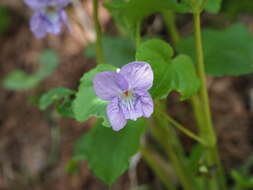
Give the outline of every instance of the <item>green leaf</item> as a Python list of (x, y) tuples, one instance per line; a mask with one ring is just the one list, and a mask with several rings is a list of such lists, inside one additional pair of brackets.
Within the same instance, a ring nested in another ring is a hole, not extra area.
[(136, 57), (137, 61), (144, 61), (148, 62), (151, 66), (153, 70), (154, 74), (154, 79), (153, 86), (151, 92), (153, 98), (163, 98), (167, 96), (172, 90), (179, 92), (182, 100), (188, 98), (197, 92), (199, 85), (199, 81), (196, 75), (194, 67), (190, 58), (184, 55), (180, 55), (173, 60), (172, 59), (173, 51), (170, 45), (162, 40), (157, 39), (153, 39), (145, 42), (141, 44), (137, 50)]
[(90, 168), (98, 178), (100, 178), (103, 182), (107, 184), (111, 184), (121, 175), (128, 169), (129, 165), (129, 160), (138, 150), (140, 142), (140, 138), (144, 132), (146, 121), (144, 118), (142, 118), (135, 121), (128, 121), (128, 124), (121, 130), (117, 132), (112, 130), (111, 128), (103, 127), (100, 121), (87, 133), (79, 138), (75, 146), (75, 151), (73, 156), (73, 160), (87, 160)]
[[(105, 61), (107, 63), (113, 65), (117, 67), (121, 67), (126, 64), (132, 61), (134, 61), (135, 57), (134, 58), (135, 53), (135, 49), (134, 45), (130, 39), (122, 37), (104, 36), (102, 39), (102, 45)], [(95, 58), (95, 48), (94, 44), (93, 44), (86, 48), (85, 55), (90, 58)]]
[[(253, 38), (251, 33), (247, 27), (241, 24), (235, 24), (224, 30), (205, 29), (202, 34), (203, 38), (203, 46), (204, 50), (205, 66), (207, 74), (214, 76), (235, 75), (239, 75), (248, 74), (253, 72)], [(189, 54), (195, 61), (195, 54), (194, 37), (190, 36), (182, 39), (178, 44), (177, 48), (180, 53)]]
[(4, 79), (3, 83), (6, 89), (15, 90), (19, 91), (24, 90), (28, 90), (38, 85), (40, 81), (47, 77), (54, 71), (58, 64), (58, 57), (56, 53), (50, 50), (45, 50), (41, 53), (40, 62), (41, 66), (39, 70), (35, 73), (30, 75), (21, 70), (16, 70), (12, 72)]
[(110, 127), (110, 125), (107, 119), (106, 112), (106, 106), (108, 102), (100, 99), (96, 95), (93, 88), (93, 79), (96, 74), (100, 72), (107, 71), (116, 71), (116, 67), (113, 66), (108, 64), (102, 64), (104, 65), (99, 65), (94, 69), (93, 69), (87, 73), (84, 74), (80, 81), (78, 92), (76, 93), (76, 97), (73, 103), (73, 110), (75, 118), (80, 122), (82, 122), (86, 121), (89, 117), (94, 116), (105, 119), (103, 125)]
[(57, 87), (52, 89), (46, 93), (42, 95), (39, 101), (39, 107), (41, 110), (45, 110), (47, 107), (53, 103), (58, 102), (62, 99), (66, 99), (70, 96), (74, 94), (74, 91), (71, 90), (63, 87)]
[(218, 13), (221, 7), (222, 1), (223, 0), (208, 0), (207, 4), (205, 8), (205, 10), (211, 13)]

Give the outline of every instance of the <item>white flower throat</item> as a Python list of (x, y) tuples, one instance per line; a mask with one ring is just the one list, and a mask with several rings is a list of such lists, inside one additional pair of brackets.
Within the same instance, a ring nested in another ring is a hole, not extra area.
[(125, 91), (122, 95), (121, 97), (121, 101), (122, 107), (123, 105), (126, 109), (127, 107), (127, 110), (134, 110), (135, 108), (135, 102), (136, 98), (133, 93), (134, 92), (127, 90), (129, 91)]

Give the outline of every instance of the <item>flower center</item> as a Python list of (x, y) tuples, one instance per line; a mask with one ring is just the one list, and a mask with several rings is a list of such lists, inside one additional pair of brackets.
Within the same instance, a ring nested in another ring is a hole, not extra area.
[(47, 17), (48, 15), (49, 20), (53, 23), (57, 22), (58, 17), (57, 12), (57, 8), (53, 6), (48, 6), (46, 9)]
[(125, 91), (124, 94), (127, 98), (129, 95), (129, 91)]
[(122, 94), (121, 101), (121, 105), (125, 107), (125, 109), (131, 111), (129, 110), (134, 110), (134, 107), (136, 98), (132, 92), (133, 91), (126, 91)]
[(50, 14), (54, 14), (56, 11), (56, 7), (52, 6), (49, 6), (46, 8), (46, 12)]

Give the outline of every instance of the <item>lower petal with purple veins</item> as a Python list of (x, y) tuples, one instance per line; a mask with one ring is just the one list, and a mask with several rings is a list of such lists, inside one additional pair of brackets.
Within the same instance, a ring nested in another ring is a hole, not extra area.
[(118, 98), (114, 98), (107, 106), (107, 115), (113, 130), (118, 131), (124, 127), (126, 125), (127, 121), (125, 118), (123, 113), (119, 105), (119, 101)]
[(122, 97), (120, 101), (120, 106), (124, 115), (126, 119), (137, 120), (137, 118), (141, 117), (142, 115), (142, 109), (141, 104), (138, 100), (138, 96), (137, 98), (134, 94), (132, 94), (127, 97)]
[(144, 93), (143, 92), (142, 96), (140, 96), (139, 100), (141, 104), (143, 115), (143, 116), (148, 118), (149, 117), (150, 117), (154, 110), (154, 107), (152, 98), (148, 92)]

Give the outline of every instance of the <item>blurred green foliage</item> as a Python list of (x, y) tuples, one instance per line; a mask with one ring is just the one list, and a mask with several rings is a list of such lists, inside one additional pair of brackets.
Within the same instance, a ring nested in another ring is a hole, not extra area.
[(237, 17), (240, 13), (248, 13), (253, 14), (253, 4), (252, 0), (239, 0), (241, 1), (235, 0), (224, 0), (222, 11), (227, 15), (233, 18)]
[[(105, 62), (119, 68), (128, 63), (132, 61), (134, 61), (135, 51), (134, 45), (130, 39), (122, 37), (116, 36), (103, 36), (102, 41), (103, 55), (104, 53)], [(87, 47), (85, 51), (85, 55), (89, 58), (95, 58), (96, 54), (95, 52), (95, 48), (94, 44), (91, 44), (91, 45)]]
[(23, 71), (18, 69), (12, 72), (4, 79), (3, 84), (5, 88), (12, 90), (22, 91), (23, 90), (28, 90), (38, 85), (40, 81), (41, 81), (50, 75), (56, 68), (58, 64), (58, 57), (57, 55), (54, 51), (50, 50), (45, 50), (41, 52), (39, 64), (40, 62), (40, 68), (36, 73), (32, 74), (28, 74)]
[(0, 34), (2, 34), (6, 32), (7, 32), (7, 31), (11, 25), (11, 15), (10, 11), (7, 7), (3, 6), (0, 6)]
[(253, 189), (253, 178), (252, 174), (253, 164), (253, 155), (251, 155), (243, 164), (240, 168), (236, 170), (234, 168), (231, 172), (231, 176), (234, 180), (235, 183), (234, 186), (233, 190), (249, 190)]
[[(204, 29), (202, 34), (204, 51), (205, 63), (207, 74), (214, 76), (235, 75), (239, 75), (248, 74), (253, 72), (253, 37), (251, 33), (248, 28), (244, 25), (240, 24), (234, 24), (228, 28), (221, 30), (208, 29)], [(181, 39), (177, 45), (178, 52), (190, 55), (195, 61), (195, 49), (194, 36), (192, 35)]]

